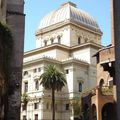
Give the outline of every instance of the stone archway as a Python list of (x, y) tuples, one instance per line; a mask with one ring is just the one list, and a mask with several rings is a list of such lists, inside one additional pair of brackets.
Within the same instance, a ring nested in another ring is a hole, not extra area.
[(92, 120), (97, 120), (97, 116), (96, 107), (94, 103), (92, 106)]
[(103, 106), (102, 111), (102, 120), (115, 120), (115, 109), (114, 105), (115, 107), (114, 103), (107, 103)]

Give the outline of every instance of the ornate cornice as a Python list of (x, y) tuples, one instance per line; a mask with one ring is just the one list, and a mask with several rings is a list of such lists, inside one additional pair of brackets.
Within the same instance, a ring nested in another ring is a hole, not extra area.
[(48, 27), (37, 30), (35, 34), (36, 34), (36, 36), (44, 34), (48, 32), (53, 31), (60, 28), (64, 27), (68, 25), (73, 25), (77, 27), (85, 30), (90, 32), (95, 33), (99, 35), (102, 35), (102, 32), (98, 29), (96, 29), (96, 28), (81, 24), (75, 21), (70, 20), (66, 20), (66, 21), (61, 22), (48, 26)]
[(24, 53), (24, 57), (27, 57), (32, 55), (39, 54), (43, 52), (55, 49), (60, 49), (65, 51), (72, 52), (77, 50), (82, 49), (89, 47), (94, 47), (92, 48), (100, 49), (102, 46), (98, 44), (91, 42), (87, 42), (89, 43), (85, 43), (78, 45), (72, 46), (70, 47), (62, 44), (54, 43), (50, 45), (43, 47), (39, 48), (29, 51), (28, 51)]

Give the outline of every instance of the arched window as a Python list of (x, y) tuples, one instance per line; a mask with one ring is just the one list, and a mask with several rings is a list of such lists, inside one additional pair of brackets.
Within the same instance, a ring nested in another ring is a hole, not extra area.
[(50, 39), (51, 43), (52, 45), (54, 41), (54, 38), (52, 38)]
[(44, 41), (44, 46), (47, 46), (47, 40)]
[(81, 44), (81, 37), (78, 37), (78, 44)]
[(82, 92), (82, 84), (83, 83), (79, 82), (79, 92)]
[(39, 83), (37, 79), (35, 82), (35, 89), (38, 90), (39, 90)]
[(104, 82), (104, 80), (102, 78), (99, 83), (99, 87), (101, 88), (103, 86)]
[(61, 36), (59, 35), (57, 37), (59, 45), (61, 42)]

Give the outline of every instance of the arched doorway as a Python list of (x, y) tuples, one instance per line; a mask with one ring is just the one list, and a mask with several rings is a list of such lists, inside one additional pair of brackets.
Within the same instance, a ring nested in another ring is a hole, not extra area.
[(96, 107), (94, 103), (92, 106), (92, 120), (97, 120), (97, 116)]
[(102, 109), (102, 120), (115, 120), (115, 105), (112, 103), (108, 103), (104, 105)]
[(84, 104), (83, 109), (84, 113), (83, 111), (83, 116), (84, 120), (89, 120), (90, 112), (89, 114), (90, 110), (89, 112), (89, 108), (88, 104)]

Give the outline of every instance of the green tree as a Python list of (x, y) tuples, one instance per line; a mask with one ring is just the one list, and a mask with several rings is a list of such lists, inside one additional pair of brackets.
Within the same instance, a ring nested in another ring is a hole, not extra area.
[(51, 90), (52, 92), (52, 120), (55, 120), (55, 91), (61, 91), (61, 90), (63, 87), (64, 86), (67, 84), (64, 74), (57, 69), (55, 65), (48, 65), (45, 69), (44, 73), (40, 76), (40, 84), (47, 90)]
[(23, 93), (21, 97), (21, 101), (26, 105), (28, 103), (29, 99), (29, 97), (27, 93)]
[(79, 118), (79, 116), (82, 116), (82, 111), (81, 100), (80, 99), (76, 99), (71, 101), (71, 106), (72, 104), (74, 114), (74, 118)]

